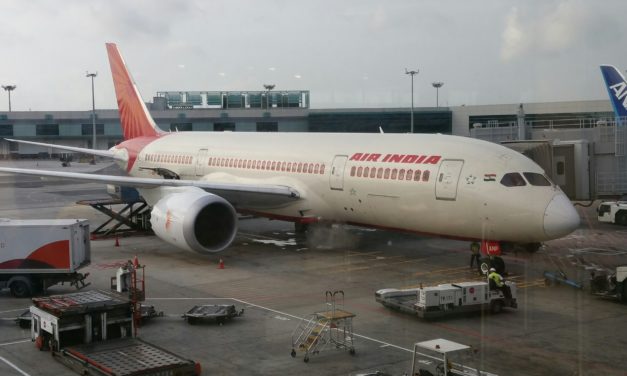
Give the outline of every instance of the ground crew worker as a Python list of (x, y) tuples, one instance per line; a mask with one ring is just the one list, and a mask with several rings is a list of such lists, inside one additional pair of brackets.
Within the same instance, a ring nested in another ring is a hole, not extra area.
[(491, 290), (492, 289), (498, 289), (502, 291), (506, 299), (511, 299), (511, 292), (508, 286), (504, 282), (503, 278), (500, 274), (496, 272), (495, 268), (490, 268), (488, 277)]
[(476, 260), (477, 264), (477, 268), (478, 268), (480, 272), (480, 245), (477, 243), (472, 243), (470, 249), (471, 247), (471, 253), (472, 251), (470, 262), (470, 268), (473, 268), (474, 261)]

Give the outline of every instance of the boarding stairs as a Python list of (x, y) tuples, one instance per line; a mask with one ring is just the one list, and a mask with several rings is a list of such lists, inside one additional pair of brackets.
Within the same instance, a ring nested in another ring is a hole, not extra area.
[(291, 356), (295, 358), (297, 350), (305, 353), (303, 361), (308, 363), (310, 354), (317, 354), (330, 344), (334, 348), (348, 350), (351, 355), (355, 355), (355, 349), (353, 345), (353, 337), (352, 320), (356, 315), (343, 309), (344, 299), (344, 295), (343, 291), (327, 291), (326, 294), (325, 310), (311, 314), (308, 318), (303, 318), (292, 334), (292, 347)]
[(325, 318), (320, 317), (316, 314), (312, 314), (309, 318), (304, 318), (301, 322), (299, 326), (294, 332), (292, 339), (293, 348), (305, 353), (305, 362), (308, 362), (308, 354), (317, 354), (326, 343), (325, 335), (329, 330), (329, 320)]

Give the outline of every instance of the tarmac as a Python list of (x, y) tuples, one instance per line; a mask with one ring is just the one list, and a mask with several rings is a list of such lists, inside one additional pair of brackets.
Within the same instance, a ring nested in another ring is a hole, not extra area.
[[(81, 271), (90, 273), (88, 289), (109, 289), (110, 278), (118, 266), (136, 256), (146, 268), (147, 303), (164, 312), (164, 317), (155, 318), (139, 329), (139, 338), (201, 363), (204, 375), (356, 375), (378, 370), (393, 375), (410, 374), (413, 343), (442, 337), (477, 349), (473, 361), (482, 370), (501, 375), (627, 375), (627, 314), (627, 305), (591, 295), (586, 282), (592, 269), (627, 265), (627, 228), (596, 222), (595, 203), (588, 207), (576, 206), (583, 221), (579, 229), (565, 238), (548, 242), (535, 254), (511, 253), (504, 256), (509, 271), (505, 278), (517, 282), (519, 307), (496, 315), (484, 312), (429, 321), (387, 309), (375, 301), (373, 292), (384, 287), (402, 288), (481, 279), (469, 266), (470, 254), (469, 243), (344, 226), (312, 229), (306, 236), (296, 235), (291, 223), (246, 217), (239, 220), (239, 233), (231, 247), (222, 253), (205, 255), (179, 250), (150, 235), (121, 237), (117, 248), (114, 237), (92, 241), (92, 264)], [(108, 197), (100, 184), (57, 183), (48, 185), (35, 178), (15, 178), (1, 176), (0, 217), (17, 218), (88, 218), (94, 228), (108, 219), (90, 207), (74, 203), (80, 200)], [(75, 375), (72, 371), (35, 348), (28, 329), (22, 329), (11, 320), (29, 307), (30, 299), (14, 299), (6, 289), (0, 292), (0, 368), (0, 375)], [(325, 296), (327, 292), (343, 291), (341, 308), (357, 315), (353, 320), (355, 354), (333, 348), (311, 356), (306, 364), (300, 351), (292, 358), (292, 334), (302, 319), (327, 308)], [(190, 325), (180, 316), (196, 304), (233, 304), (246, 313), (221, 325), (213, 323)], [(566, 285), (546, 286), (543, 271), (562, 272), (570, 279), (584, 283), (582, 291)], [(71, 286), (50, 287), (49, 295), (76, 291)], [(96, 165), (85, 169), (92, 172), (110, 165)], [(225, 269), (218, 268), (221, 259)]]

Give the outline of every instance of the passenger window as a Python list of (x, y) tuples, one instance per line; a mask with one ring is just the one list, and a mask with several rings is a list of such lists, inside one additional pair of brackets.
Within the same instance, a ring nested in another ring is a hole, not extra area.
[(420, 170), (416, 170), (415, 173), (414, 177), (414, 181), (420, 181), (421, 176), (421, 172)]
[(367, 178), (369, 174), (369, 167), (364, 167), (363, 177), (366, 177)]
[(521, 186), (525, 186), (527, 184), (519, 173), (506, 173), (502, 178), (500, 182), (503, 185), (507, 187)]
[(370, 178), (375, 178), (377, 170), (375, 167), (372, 167), (370, 171)]
[(528, 172), (526, 172), (522, 174), (532, 186), (551, 186), (551, 185), (550, 181), (541, 174)]
[(378, 168), (377, 173), (377, 178), (380, 179), (383, 177), (383, 168)]
[(392, 169), (391, 178), (391, 179), (396, 180), (397, 178), (397, 169)]
[(386, 168), (384, 173), (384, 177), (385, 179), (389, 179), (390, 173), (390, 168)]
[(422, 176), (422, 180), (423, 182), (427, 182), (429, 179), (430, 175), (430, 171), (428, 170), (424, 171), (424, 172)]

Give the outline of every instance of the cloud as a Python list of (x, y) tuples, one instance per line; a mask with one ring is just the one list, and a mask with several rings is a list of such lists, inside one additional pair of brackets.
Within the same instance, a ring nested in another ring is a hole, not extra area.
[(519, 22), (518, 8), (514, 7), (507, 16), (505, 29), (502, 36), (503, 44), (501, 51), (501, 59), (505, 61), (511, 60), (524, 52), (525, 48), (524, 33)]
[(595, 26), (596, 20), (591, 16), (591, 10), (589, 5), (579, 0), (569, 1), (549, 2), (543, 6), (512, 7), (505, 19), (505, 25), (502, 35), (502, 43), (500, 55), (502, 61), (509, 61), (523, 57), (558, 54), (575, 47), (582, 48), (588, 42), (595, 43), (597, 38), (589, 38)]

